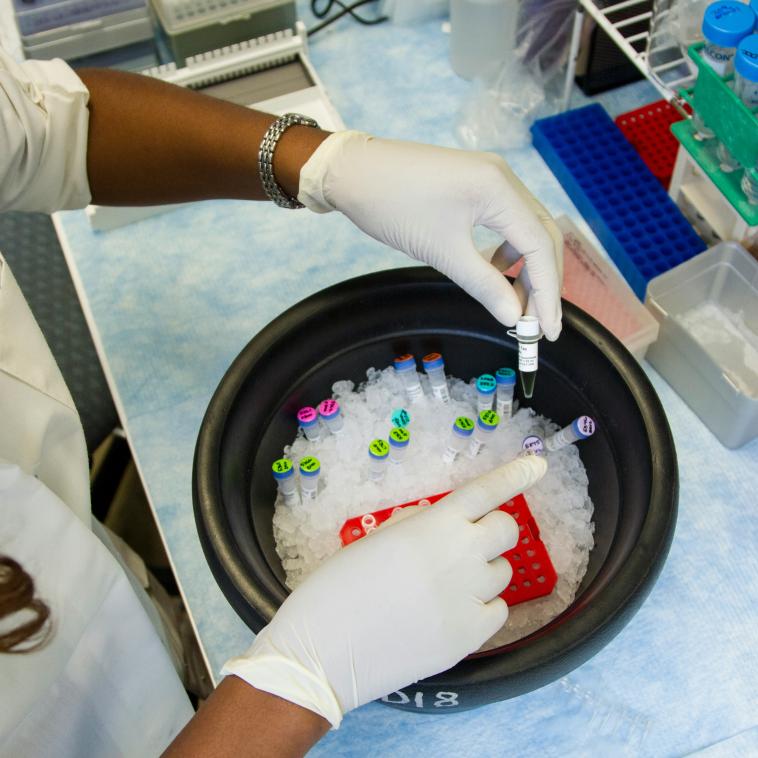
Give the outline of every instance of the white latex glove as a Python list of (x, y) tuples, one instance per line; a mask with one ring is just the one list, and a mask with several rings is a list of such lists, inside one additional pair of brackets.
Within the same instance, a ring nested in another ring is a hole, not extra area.
[(340, 550), (315, 571), (288, 597), (269, 625), (260, 632), (247, 654), (227, 661), (222, 674), (234, 674), (256, 687), (320, 714), (336, 728), (347, 711), (446, 669), (477, 649), (505, 623), (509, 609), (498, 595), (509, 583), (513, 571), (501, 554), (516, 545), (519, 529), (511, 516), (494, 508), (536, 483), (548, 468), (544, 458), (530, 456), (513, 461), (469, 483), (443, 499)]
[[(313, 212), (340, 211), (368, 235), (439, 270), (485, 306), (502, 323), (512, 327), (524, 311), (538, 317), (543, 331), (549, 340), (557, 339), (561, 328), (562, 234), (550, 215), (518, 179), (501, 157), (491, 153), (472, 152), (376, 138), (354, 130), (332, 134), (319, 146), (301, 170), (298, 199)], [(506, 241), (499, 247), (480, 253), (473, 244), (472, 229), (479, 224), (500, 234)], [(513, 289), (501, 272), (523, 255), (526, 270)]]

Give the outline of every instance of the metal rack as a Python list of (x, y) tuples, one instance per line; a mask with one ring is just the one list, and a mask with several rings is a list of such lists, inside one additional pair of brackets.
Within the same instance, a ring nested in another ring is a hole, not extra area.
[[(668, 9), (661, 10), (656, 18), (656, 29), (651, 33), (652, 11), (641, 6), (649, 4), (649, 0), (622, 0), (601, 8), (594, 0), (578, 0), (573, 26), (570, 51), (563, 96), (563, 111), (569, 107), (583, 25), (587, 14), (595, 21), (635, 66), (656, 88), (666, 100), (683, 113), (683, 104), (677, 92), (680, 87), (686, 86), (694, 80), (694, 71), (674, 40), (665, 32)], [(644, 22), (647, 27), (643, 32), (633, 30)], [(640, 13), (632, 12), (637, 5)]]

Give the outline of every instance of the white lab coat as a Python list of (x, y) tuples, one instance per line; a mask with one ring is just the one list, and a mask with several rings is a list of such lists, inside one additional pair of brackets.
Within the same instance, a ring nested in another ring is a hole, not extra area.
[[(70, 395), (42, 335), (5, 261), (0, 257), (0, 552), (17, 560), (35, 579), (37, 594), (50, 605), (54, 631), (47, 647), (26, 655), (0, 654), (0, 756), (148, 756), (160, 754), (191, 716), (193, 711), (163, 644), (122, 567), (92, 531), (86, 449), (82, 429)], [(0, 50), (0, 209), (47, 210), (84, 206), (90, 198), (86, 169), (87, 109), (88, 91), (65, 62), (16, 64)]]

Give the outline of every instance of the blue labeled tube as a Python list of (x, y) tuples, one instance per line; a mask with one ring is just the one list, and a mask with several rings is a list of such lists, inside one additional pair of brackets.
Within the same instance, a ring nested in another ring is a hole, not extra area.
[(395, 427), (390, 431), (389, 438), (389, 460), (393, 463), (401, 463), (407, 455), (410, 439), (410, 434), (407, 429), (400, 427)]
[(297, 490), (297, 481), (295, 475), (295, 471), (290, 460), (282, 458), (275, 461), (272, 465), (272, 472), (277, 485), (278, 490), (283, 497), (286, 504), (291, 505), (296, 504), (299, 500)]
[(495, 374), (496, 384), (496, 411), (503, 421), (509, 420), (512, 415), (513, 400), (516, 383), (516, 372), (510, 368), (499, 368)]
[(369, 462), (369, 478), (374, 481), (378, 481), (384, 478), (387, 470), (390, 449), (388, 443), (381, 439), (375, 439), (370, 444), (368, 448)]
[(410, 403), (414, 403), (423, 397), (423, 392), (416, 369), (416, 362), (413, 354), (405, 354), (395, 358), (393, 362), (393, 366), (396, 373), (401, 379), (407, 396)]
[(317, 496), (319, 478), (321, 471), (320, 461), (311, 455), (300, 460), (299, 464), (300, 484), (301, 494), (303, 498), (313, 499)]
[(423, 357), (422, 362), (425, 371), (429, 379), (431, 391), (435, 398), (446, 404), (450, 401), (449, 390), (445, 373), (445, 365), (441, 353), (430, 353)]
[(482, 411), (492, 410), (493, 402), (497, 385), (495, 377), (490, 374), (483, 374), (476, 379), (477, 403), (477, 413), (481, 414)]
[(471, 418), (465, 416), (461, 416), (455, 419), (448, 437), (445, 451), (443, 454), (443, 461), (448, 464), (453, 463), (458, 454), (469, 444), (474, 430), (475, 424)]
[(596, 427), (594, 420), (588, 416), (581, 416), (574, 420), (571, 424), (545, 439), (544, 444), (545, 449), (551, 452), (558, 450), (575, 442), (587, 439), (594, 434)]
[(494, 411), (490, 409), (480, 412), (470, 441), (468, 454), (470, 458), (474, 458), (482, 449), (495, 431), (499, 423), (499, 415)]
[(318, 412), (320, 417), (326, 425), (329, 430), (332, 434), (340, 434), (344, 425), (344, 420), (339, 403), (333, 399), (326, 399), (319, 404)]

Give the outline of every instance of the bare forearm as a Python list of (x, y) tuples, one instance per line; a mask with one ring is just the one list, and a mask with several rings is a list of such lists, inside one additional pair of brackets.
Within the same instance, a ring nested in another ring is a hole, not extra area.
[(165, 752), (165, 758), (201, 756), (205, 758), (220, 758), (224, 756), (266, 758), (300, 758), (328, 731), (329, 722), (314, 713), (275, 696), (256, 689), (234, 676), (227, 676)]
[[(264, 133), (275, 117), (144, 76), (109, 70), (85, 69), (78, 72), (90, 92), (87, 167), (93, 203), (120, 205), (154, 204), (216, 198), (265, 199), (259, 176), (257, 162), (258, 149)], [(297, 196), (300, 168), (329, 133), (307, 127), (294, 126), (287, 130), (278, 143), (274, 158), (274, 171), (277, 181), (290, 196)]]

